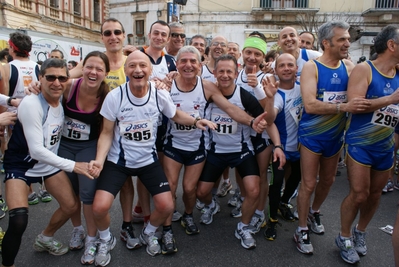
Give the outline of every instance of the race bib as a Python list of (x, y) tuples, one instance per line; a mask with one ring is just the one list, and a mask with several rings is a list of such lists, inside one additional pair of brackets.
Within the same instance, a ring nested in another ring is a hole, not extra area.
[(292, 107), (289, 111), (296, 124), (297, 125), (298, 125), (302, 115), (303, 109), (303, 105), (299, 105), (295, 107)]
[(46, 148), (51, 149), (51, 147), (56, 146), (59, 141), (61, 136), (62, 126), (62, 125), (55, 124), (51, 124), (48, 128), (48, 135), (46, 141)]
[(70, 139), (77, 140), (89, 140), (90, 130), (90, 125), (82, 122), (78, 120), (70, 118), (66, 116), (65, 115), (64, 126), (62, 132), (62, 136), (63, 136)]
[(235, 134), (237, 130), (237, 122), (235, 121), (231, 118), (224, 114), (212, 114), (211, 117), (211, 121), (215, 123), (217, 126), (218, 127), (214, 130), (219, 134)]
[(371, 123), (375, 125), (391, 128), (395, 128), (398, 123), (399, 119), (399, 107), (395, 105), (390, 105), (385, 107), (384, 107), (374, 111), (373, 116), (371, 120)]
[(149, 142), (154, 133), (153, 132), (153, 126), (152, 121), (148, 120), (142, 120), (144, 121), (126, 122), (120, 122), (119, 126), (120, 128), (120, 135), (127, 140), (141, 142)]
[(346, 103), (347, 101), (347, 95), (346, 91), (341, 91), (343, 92), (324, 92), (323, 97), (323, 102), (334, 103)]
[[(193, 131), (197, 129), (196, 126), (192, 125), (182, 125), (175, 122), (173, 126), (175, 130), (180, 131), (184, 131), (188, 132)], [(199, 112), (196, 110), (193, 111), (185, 112), (187, 114), (195, 119), (195, 118), (199, 117)]]

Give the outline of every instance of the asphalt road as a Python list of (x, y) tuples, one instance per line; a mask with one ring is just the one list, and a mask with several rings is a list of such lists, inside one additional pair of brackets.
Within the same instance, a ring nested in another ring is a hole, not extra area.
[[(342, 175), (337, 177), (329, 195), (322, 207), (321, 212), (324, 216), (320, 218), (326, 229), (326, 233), (321, 236), (312, 234), (311, 239), (314, 249), (314, 255), (310, 256), (299, 253), (296, 248), (292, 238), (297, 222), (287, 222), (280, 218), (282, 226), (277, 228), (279, 237), (274, 241), (269, 241), (263, 238), (263, 230), (256, 235), (257, 247), (253, 250), (247, 250), (241, 247), (240, 242), (234, 237), (234, 230), (239, 220), (230, 216), (230, 207), (226, 204), (230, 195), (220, 199), (222, 211), (214, 216), (214, 222), (210, 225), (202, 225), (198, 224), (201, 231), (199, 235), (187, 236), (178, 222), (173, 223), (174, 234), (177, 242), (178, 252), (174, 255), (150, 257), (143, 248), (136, 250), (128, 250), (119, 238), (113, 251), (110, 266), (254, 266), (348, 266), (340, 257), (334, 240), (340, 230), (340, 223), (339, 208), (342, 200), (348, 192), (348, 183), (345, 169), (341, 169)], [(54, 267), (81, 266), (80, 258), (84, 251), (71, 251), (62, 256), (54, 256), (47, 253), (40, 253), (33, 250), (32, 246), (35, 238), (42, 230), (47, 223), (53, 210), (54, 210), (58, 203), (54, 200), (49, 203), (40, 203), (30, 207), (29, 216), (29, 223), (23, 238), (21, 247), (15, 263), (17, 267), (24, 266), (46, 267), (50, 266)], [(382, 195), (380, 206), (368, 228), (367, 242), (368, 252), (358, 265), (363, 267), (388, 266), (394, 266), (393, 253), (391, 242), (391, 236), (383, 232), (378, 228), (389, 224), (393, 226), (399, 198), (399, 190)], [(121, 224), (121, 211), (118, 198), (111, 209), (111, 232), (118, 237)], [(72, 226), (70, 221), (56, 233), (56, 238), (63, 242), (68, 243)], [(7, 229), (8, 215), (0, 221), (0, 225), (3, 229)], [(183, 213), (183, 204), (180, 197), (177, 202), (179, 211)], [(196, 210), (194, 214), (195, 220), (199, 222), (200, 212)], [(136, 224), (136, 231), (137, 235), (142, 228), (142, 224)], [(291, 203), (296, 206), (296, 198)], [(179, 188), (179, 197), (181, 194), (181, 188)]]

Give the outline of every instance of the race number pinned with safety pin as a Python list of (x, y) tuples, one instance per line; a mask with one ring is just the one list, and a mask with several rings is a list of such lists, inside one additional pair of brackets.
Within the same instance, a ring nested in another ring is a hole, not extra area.
[(120, 122), (119, 126), (120, 128), (120, 135), (127, 140), (135, 141), (140, 142), (146, 142), (150, 141), (153, 134), (153, 125), (151, 121), (149, 120), (142, 120), (144, 121), (128, 122)]
[(399, 107), (395, 105), (391, 105), (384, 107), (374, 111), (371, 123), (375, 125), (391, 128), (395, 128), (399, 121)]

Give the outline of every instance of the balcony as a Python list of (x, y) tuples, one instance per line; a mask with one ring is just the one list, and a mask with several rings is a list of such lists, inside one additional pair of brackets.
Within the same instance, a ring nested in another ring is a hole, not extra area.
[(79, 14), (79, 16), (75, 15), (74, 16), (73, 18), (74, 24), (81, 25), (82, 25), (82, 18), (81, 18)]
[(27, 10), (32, 10), (32, 0), (21, 0), (20, 3), (20, 7)]
[(305, 13), (303, 12), (310, 13), (317, 13), (320, 9), (313, 8), (309, 8), (309, 0), (259, 0), (259, 7), (253, 7), (251, 14), (258, 15), (270, 12), (277, 15), (283, 15), (289, 13), (299, 13), (297, 12)]
[(380, 17), (381, 20), (391, 20), (393, 14), (395, 15), (399, 15), (399, 0), (375, 0), (372, 8), (367, 9), (367, 10), (362, 13), (362, 16), (368, 17), (377, 16), (375, 17)]
[(54, 18), (59, 19), (60, 16), (59, 15), (60, 12), (58, 8), (49, 7), (51, 8), (49, 8), (50, 10), (50, 17)]

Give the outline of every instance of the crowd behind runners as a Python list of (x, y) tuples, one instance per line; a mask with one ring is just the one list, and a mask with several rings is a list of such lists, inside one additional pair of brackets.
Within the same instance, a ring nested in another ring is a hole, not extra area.
[[(9, 225), (3, 240), (2, 266), (13, 266), (28, 222), (29, 185), (40, 182), (60, 205), (34, 243), (33, 249), (60, 256), (71, 250), (83, 249), (81, 263), (105, 266), (111, 262), (111, 251), (116, 245), (115, 233), (110, 232), (111, 219), (109, 211), (115, 198), (119, 192), (123, 219), (119, 234), (129, 250), (145, 246), (148, 255), (171, 254), (178, 252), (171, 221), (179, 221), (188, 235), (200, 234), (197, 224), (211, 224), (220, 210), (217, 196), (225, 196), (233, 188), (227, 170), (234, 167), (237, 185), (228, 204), (234, 207), (230, 215), (242, 218), (232, 232), (245, 249), (256, 248), (255, 235), (264, 227), (263, 235), (268, 241), (277, 239), (278, 212), (287, 221), (299, 221), (293, 236), (298, 251), (305, 254), (317, 253), (310, 240), (310, 231), (319, 235), (327, 231), (320, 218), (320, 210), (334, 180), (342, 150), (345, 151), (350, 191), (341, 206), (341, 230), (335, 241), (343, 261), (354, 264), (374, 245), (366, 245), (366, 229), (377, 208), (382, 191), (392, 177), (398, 137), (399, 74), (396, 69), (399, 59), (399, 28), (391, 25), (384, 27), (374, 40), (376, 59), (354, 65), (349, 59), (349, 24), (341, 21), (327, 22), (319, 27), (317, 37), (311, 32), (298, 33), (293, 27), (284, 27), (278, 35), (279, 51), (267, 51), (266, 36), (253, 31), (241, 46), (219, 34), (208, 43), (203, 35), (194, 35), (187, 47), (184, 26), (178, 23), (153, 22), (148, 33), (149, 45), (138, 49), (132, 46), (124, 46), (126, 35), (122, 24), (112, 17), (102, 24), (100, 31), (106, 52), (92, 51), (79, 64), (64, 61), (61, 51), (53, 51), (52, 56), (39, 66), (28, 58), (33, 45), (30, 37), (21, 33), (10, 33), (9, 53), (14, 59), (0, 67), (0, 106), (11, 111), (0, 114), (1, 130), (11, 135), (4, 157), (6, 203), (0, 193), (0, 219), (9, 208)], [(66, 246), (55, 239), (54, 234), (70, 219), (73, 226), (70, 242)], [(181, 168), (185, 166), (182, 178), (184, 213), (176, 211), (176, 201), (182, 201), (176, 193)], [(399, 228), (398, 224), (393, 235), (396, 265), (399, 262)], [(133, 206), (134, 190), (133, 176), (137, 177), (138, 200)], [(296, 193), (298, 211), (292, 212), (291, 200)], [(135, 230), (132, 222), (144, 222), (143, 230)], [(203, 212), (199, 219), (192, 216), (195, 206)], [(266, 177), (269, 163), (272, 171), (271, 180)], [(87, 226), (82, 226), (81, 209)], [(151, 211), (150, 197), (155, 205)], [(322, 52), (315, 51), (316, 45)]]

